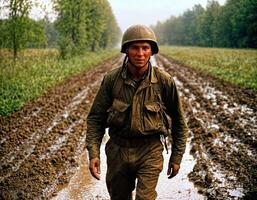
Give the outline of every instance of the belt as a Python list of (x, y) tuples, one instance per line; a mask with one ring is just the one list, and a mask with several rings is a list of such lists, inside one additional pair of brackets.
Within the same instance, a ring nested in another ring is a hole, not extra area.
[(154, 135), (142, 136), (144, 137), (130, 138), (129, 137), (127, 138), (114, 136), (110, 138), (110, 139), (114, 141), (114, 143), (122, 147), (133, 148), (140, 147), (141, 145), (148, 144), (153, 141), (157, 141), (160, 140), (160, 135), (158, 134), (152, 134)]

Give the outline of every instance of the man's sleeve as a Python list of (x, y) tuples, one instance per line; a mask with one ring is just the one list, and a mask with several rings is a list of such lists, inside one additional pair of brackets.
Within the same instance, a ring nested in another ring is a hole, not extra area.
[(173, 79), (171, 77), (169, 84), (168, 83), (169, 86), (166, 91), (167, 112), (171, 116), (172, 120), (172, 152), (171, 159), (172, 163), (180, 164), (184, 153), (185, 152), (187, 137), (188, 131), (187, 124), (186, 124), (183, 111), (182, 106), (178, 92), (177, 88)]
[(111, 92), (110, 85), (108, 80), (109, 79), (105, 77), (103, 80), (98, 92), (94, 100), (94, 101), (87, 118), (87, 128), (86, 143), (86, 147), (89, 153), (89, 159), (96, 158), (96, 157), (100, 158), (100, 147), (104, 133), (105, 133), (106, 121), (108, 115), (107, 110), (111, 105)]

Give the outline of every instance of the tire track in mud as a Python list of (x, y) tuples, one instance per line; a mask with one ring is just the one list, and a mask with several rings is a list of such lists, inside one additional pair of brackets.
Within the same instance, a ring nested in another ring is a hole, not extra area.
[(101, 82), (103, 75), (112, 68), (118, 65), (121, 61), (118, 56), (105, 62), (98, 67), (80, 75), (71, 78), (64, 83), (52, 89), (44, 96), (28, 104), (20, 111), (8, 117), (0, 117), (1, 130), (0, 177), (0, 199), (26, 199), (47, 198), (55, 190), (55, 186), (67, 182), (77, 164), (76, 159), (84, 149), (86, 126), (86, 117), (90, 107), (92, 99), (98, 88)]
[(201, 188), (200, 192), (204, 193), (209, 199), (231, 199), (252, 198), (256, 197), (257, 173), (256, 141), (257, 133), (257, 122), (256, 107), (257, 95), (253, 92), (248, 91), (245, 95), (241, 90), (203, 74), (195, 71), (163, 56), (159, 56), (159, 65), (164, 65), (165, 69), (173, 76), (176, 81), (183, 98), (186, 115), (188, 118), (188, 123), (192, 136), (192, 148), (191, 152), (198, 161), (192, 173), (189, 175), (192, 181)]

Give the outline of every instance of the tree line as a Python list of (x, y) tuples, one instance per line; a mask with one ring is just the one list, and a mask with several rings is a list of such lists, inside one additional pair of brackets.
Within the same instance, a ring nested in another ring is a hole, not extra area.
[(205, 46), (208, 47), (221, 47), (244, 48), (257, 48), (257, 0), (227, 0), (225, 4), (222, 7), (216, 0), (208, 0), (206, 8), (204, 8), (199, 4), (194, 6), (193, 8), (186, 11), (180, 16), (176, 17), (172, 16), (164, 22), (159, 22), (152, 27), (156, 33), (160, 44), (173, 45)]
[(7, 48), (13, 51), (14, 58), (16, 58), (20, 49), (27, 48), (39, 48), (58, 47), (60, 51), (60, 55), (64, 58), (68, 56), (79, 54), (85, 51), (95, 51), (99, 49), (103, 49), (115, 46), (120, 37), (121, 31), (117, 23), (108, 0), (53, 0), (55, 12), (57, 10), (57, 19), (53, 22), (50, 21), (47, 16), (44, 19), (36, 20), (29, 17), (33, 4), (32, 0), (5, 0), (5, 3), (0, 4), (0, 10), (2, 19), (0, 19), (0, 30), (1, 34), (0, 43), (0, 48)]

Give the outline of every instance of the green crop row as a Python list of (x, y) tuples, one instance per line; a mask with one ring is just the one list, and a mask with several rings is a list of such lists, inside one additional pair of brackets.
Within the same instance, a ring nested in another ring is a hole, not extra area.
[(58, 51), (53, 49), (34, 49), (32, 50), (24, 50), (16, 61), (14, 61), (9, 53), (4, 50), (0, 50), (0, 115), (7, 115), (19, 109), (27, 102), (43, 94), (46, 90), (60, 82), (63, 81), (68, 77), (89, 69), (105, 60), (118, 54), (117, 49), (101, 51), (96, 53), (88, 52), (83, 55), (70, 58), (65, 60), (59, 59)]
[(215, 77), (229, 82), (236, 85), (246, 88), (257, 90), (257, 50), (243, 49), (235, 49), (213, 48), (187, 47), (164, 46), (161, 48), (161, 52), (169, 57), (195, 69), (208, 73)]

